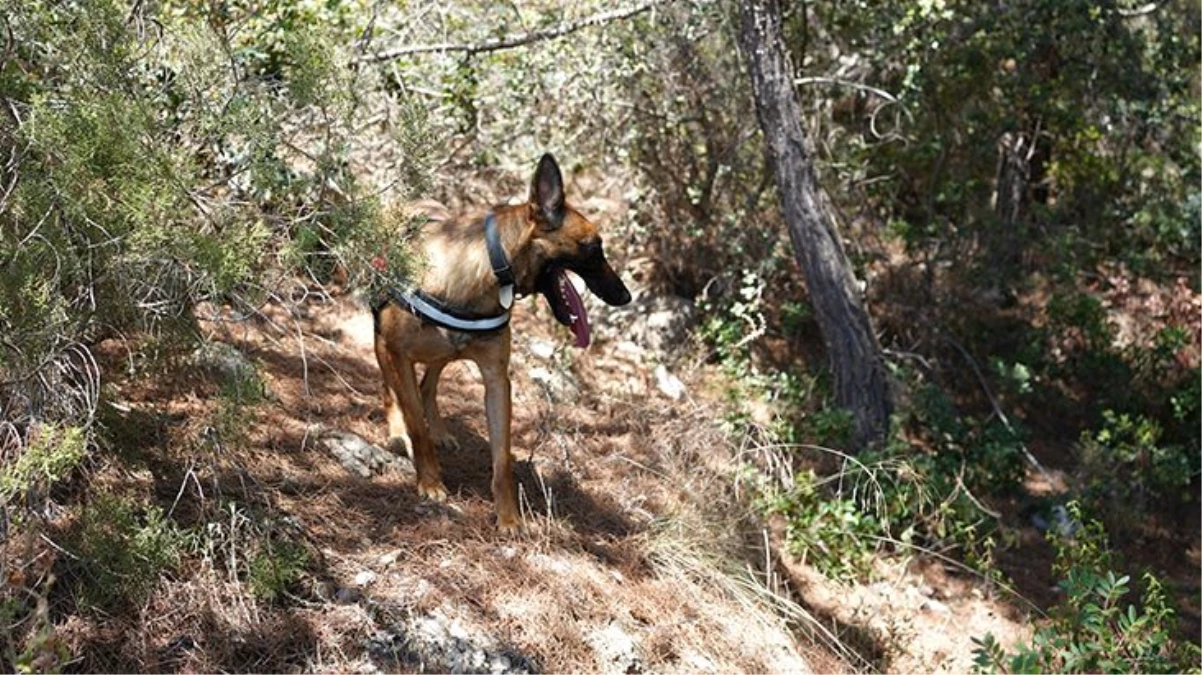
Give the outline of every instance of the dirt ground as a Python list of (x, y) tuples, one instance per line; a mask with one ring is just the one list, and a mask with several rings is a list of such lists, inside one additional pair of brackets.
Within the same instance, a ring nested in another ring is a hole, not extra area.
[[(502, 646), (548, 671), (801, 672), (870, 669), (962, 672), (970, 666), (971, 639), (992, 632), (1005, 642), (1026, 634), (1023, 612), (987, 596), (972, 580), (915, 565), (884, 566), (871, 586), (841, 587), (766, 547), (731, 491), (735, 462), (723, 449), (714, 406), (702, 400), (671, 401), (654, 387), (649, 355), (603, 343), (575, 351), (537, 300), (520, 303), (514, 319), (514, 446), (526, 511), (527, 535), (511, 540), (494, 533), (481, 381), (473, 365), (458, 363), (445, 371), (439, 403), (461, 448), (441, 454), (450, 499), (444, 506), (420, 501), (409, 476), (395, 470), (365, 478), (351, 475), (318, 439), (321, 429), (338, 429), (382, 445), (386, 431), (379, 400), (369, 312), (350, 295), (305, 304), (294, 316), (269, 307), (270, 321), (212, 324), (213, 338), (233, 344), (258, 364), (271, 395), (245, 448), (245, 466), (279, 513), (295, 522), (305, 539), (321, 551), (326, 583), (337, 589), (356, 589), (355, 602), (323, 608), (367, 633), (378, 629), (362, 610), (375, 603), (415, 616), (438, 616), (483, 641)], [(314, 641), (331, 640), (353, 667), (368, 665), (324, 612), (308, 617)], [(845, 642), (876, 662), (859, 662), (836, 646)], [(797, 619), (772, 607), (787, 604)]]
[[(201, 324), (208, 340), (233, 346), (253, 364), (267, 391), (239, 437), (213, 442), (217, 385), (182, 368), (175, 381), (111, 383), (115, 401), (162, 429), (146, 448), (130, 450), (145, 469), (98, 471), (95, 481), (142, 485), (186, 523), (190, 512), (228, 508), (228, 522), (214, 524), (227, 544), (169, 581), (131, 617), (104, 621), (74, 615), (62, 630), (86, 670), (420, 672), (968, 672), (974, 639), (992, 632), (1003, 645), (1030, 635), (1029, 605), (998, 593), (954, 564), (915, 558), (881, 561), (871, 583), (839, 585), (780, 552), (780, 535), (746, 506), (736, 481), (741, 459), (720, 424), (723, 404), (710, 398), (706, 365), (667, 363), (686, 387), (679, 401), (657, 388), (658, 353), (601, 329), (588, 350), (577, 350), (539, 297), (518, 302), (513, 316), (513, 443), (525, 523), (525, 534), (510, 539), (494, 531), (482, 383), (473, 364), (454, 363), (444, 371), (439, 406), (461, 448), (440, 454), (450, 499), (441, 505), (421, 500), (403, 460), (360, 475), (336, 457), (325, 440), (331, 433), (351, 434), (379, 447), (387, 440), (368, 308), (356, 295), (322, 291), (269, 301), (250, 319), (219, 311)], [(237, 532), (253, 523), (260, 535), (301, 543), (313, 556), (302, 585), (276, 603), (248, 602), (245, 580), (218, 573), (212, 555), (238, 555)], [(602, 221), (615, 218), (616, 201), (595, 200), (589, 205)], [(128, 356), (113, 345), (100, 357), (117, 363)], [(246, 518), (229, 503), (252, 504)]]

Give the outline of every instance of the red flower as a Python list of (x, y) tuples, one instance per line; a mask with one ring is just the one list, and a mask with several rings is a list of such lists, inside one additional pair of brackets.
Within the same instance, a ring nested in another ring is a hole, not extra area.
[(378, 272), (383, 273), (387, 268), (387, 263), (386, 259), (382, 256), (376, 255), (378, 256), (373, 257), (370, 264)]

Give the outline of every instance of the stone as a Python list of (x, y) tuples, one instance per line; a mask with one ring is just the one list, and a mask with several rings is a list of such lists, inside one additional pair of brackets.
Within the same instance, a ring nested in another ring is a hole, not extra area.
[(658, 364), (654, 372), (657, 388), (664, 394), (675, 401), (679, 401), (684, 397), (686, 390), (685, 386), (682, 381), (669, 371), (663, 364)]
[(327, 428), (317, 428), (319, 439), (347, 471), (362, 478), (369, 478), (374, 474), (392, 470), (411, 476), (415, 474), (411, 461), (406, 457), (400, 457), (384, 450), (353, 433)]
[(555, 354), (556, 346), (553, 342), (541, 339), (531, 339), (528, 344), (529, 353), (537, 358), (544, 360), (551, 360)]

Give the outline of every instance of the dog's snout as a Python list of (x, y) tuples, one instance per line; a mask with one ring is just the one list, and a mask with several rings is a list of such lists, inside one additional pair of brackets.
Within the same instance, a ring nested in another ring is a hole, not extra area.
[(628, 304), (631, 300), (631, 294), (621, 279), (608, 263), (603, 263), (595, 274), (582, 275), (589, 289), (607, 304), (613, 306), (622, 306)]
[(624, 283), (623, 284), (619, 277), (617, 291), (612, 301), (606, 301), (613, 306), (623, 306), (629, 304), (632, 299), (631, 295)]

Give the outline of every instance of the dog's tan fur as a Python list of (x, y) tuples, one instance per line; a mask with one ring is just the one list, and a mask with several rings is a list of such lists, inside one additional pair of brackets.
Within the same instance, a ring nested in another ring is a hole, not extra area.
[[(458, 442), (449, 434), (437, 406), (438, 378), (448, 362), (465, 359), (475, 362), (484, 380), (486, 417), (493, 465), (492, 487), (499, 529), (507, 533), (521, 528), (510, 441), (511, 404), (509, 370), (511, 346), (510, 326), (488, 333), (459, 332), (425, 323), (410, 312), (389, 302), (376, 315), (375, 350), (384, 381), (384, 404), (387, 414), (390, 445), (404, 444), (414, 461), (419, 495), (440, 501), (447, 497), (435, 448), (458, 448)], [(482, 228), (483, 212), (456, 219), (427, 207), (426, 212), (433, 217), (420, 234), (420, 243), (425, 262), (418, 286), (427, 293), (459, 308), (485, 315), (501, 312), (499, 287), (490, 264)], [(513, 269), (519, 294), (533, 293), (537, 276), (547, 263), (579, 256), (583, 244), (601, 245), (597, 229), (588, 219), (562, 201), (562, 182), (556, 165), (553, 176), (559, 181), (560, 211), (551, 223), (538, 199), (537, 175), (530, 203), (493, 208), (501, 243)], [(419, 362), (427, 365), (419, 385), (415, 367)], [(625, 294), (625, 288), (606, 264), (611, 279)]]

